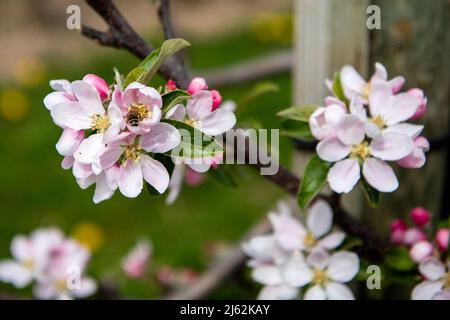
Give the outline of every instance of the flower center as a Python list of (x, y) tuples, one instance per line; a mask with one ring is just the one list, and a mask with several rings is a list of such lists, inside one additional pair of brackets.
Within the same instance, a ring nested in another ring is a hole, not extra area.
[(304, 239), (304, 244), (308, 247), (312, 247), (316, 244), (316, 240), (313, 235), (312, 233), (308, 232)]
[(109, 119), (108, 115), (104, 115), (96, 114), (91, 117), (91, 128), (93, 131), (102, 133), (103, 132), (110, 126)]
[(386, 125), (386, 123), (384, 119), (380, 116), (377, 116), (371, 119), (372, 124), (373, 123), (379, 127), (381, 129), (383, 129)]
[(361, 159), (362, 160), (363, 160), (370, 155), (370, 149), (367, 141), (365, 141), (358, 145), (354, 145), (351, 150), (351, 154), (350, 157), (356, 157)]
[(371, 82), (368, 83), (363, 87), (362, 92), (362, 97), (366, 100), (370, 99), (369, 98), (370, 93), (371, 89)]
[(124, 162), (128, 161), (126, 160), (131, 160), (137, 162), (141, 159), (142, 149), (140, 146), (130, 145), (132, 146), (126, 146), (125, 148), (124, 155), (125, 157)]
[(68, 289), (67, 286), (66, 280), (64, 279), (57, 279), (59, 280), (55, 280), (54, 283), (55, 286), (59, 292), (64, 291)]
[(35, 263), (33, 259), (27, 259), (23, 261), (22, 264), (26, 269), (32, 269), (34, 267)]
[(315, 268), (314, 273), (313, 283), (318, 285), (322, 285), (326, 283), (328, 279), (325, 271), (317, 269), (316, 270)]
[(196, 125), (196, 122), (194, 118), (189, 118), (187, 119), (183, 122), (193, 127), (197, 126)]
[(152, 115), (151, 111), (150, 111), (148, 106), (141, 103), (134, 103), (128, 106), (128, 112), (126, 118), (127, 123), (131, 125), (132, 126), (137, 126), (139, 123), (141, 121), (148, 117), (151, 117)]

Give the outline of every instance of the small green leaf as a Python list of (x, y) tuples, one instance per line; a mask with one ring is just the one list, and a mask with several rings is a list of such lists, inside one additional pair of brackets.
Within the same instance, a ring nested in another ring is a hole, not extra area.
[(274, 83), (270, 82), (260, 82), (255, 85), (245, 96), (241, 98), (237, 105), (238, 105), (238, 110), (240, 110), (254, 101), (254, 100), (267, 93), (280, 91), (279, 90), (279, 86)]
[(163, 112), (165, 112), (169, 110), (173, 107), (178, 104), (180, 104), (190, 99), (191, 95), (187, 92), (183, 90), (174, 90), (162, 95), (163, 106), (162, 108)]
[(212, 137), (205, 134), (186, 123), (174, 120), (164, 119), (163, 121), (172, 125), (178, 129), (182, 137), (181, 142), (177, 148), (173, 149), (170, 153), (173, 157), (180, 158), (188, 160), (213, 157), (224, 152), (222, 146)]
[(388, 250), (385, 254), (384, 259), (387, 266), (394, 270), (403, 271), (411, 271), (416, 269), (417, 265), (410, 257), (408, 248), (403, 247), (395, 247)]
[(332, 90), (335, 96), (340, 100), (346, 103), (347, 106), (349, 102), (346, 96), (345, 95), (341, 80), (340, 73), (336, 73), (334, 79), (333, 83)]
[(185, 39), (178, 39), (174, 38), (165, 41), (160, 48), (154, 50), (134, 69), (127, 75), (124, 84), (125, 88), (131, 83), (136, 81), (145, 84), (147, 84), (156, 73), (162, 64), (166, 59), (180, 50), (191, 45)]
[(304, 106), (295, 106), (281, 111), (277, 113), (278, 116), (291, 120), (299, 121), (308, 123), (310, 117), (315, 111), (320, 106), (316, 105), (308, 105)]
[(364, 192), (368, 201), (369, 205), (374, 208), (378, 206), (380, 202), (380, 192), (369, 185), (367, 181), (363, 178), (361, 180), (362, 187), (363, 185)]
[(123, 78), (121, 74), (117, 68), (115, 66), (113, 69), (115, 77), (114, 76), (115, 82), (119, 87), (119, 88), (122, 92), (124, 88), (123, 85)]
[(314, 198), (322, 189), (325, 185), (327, 180), (327, 175), (329, 170), (331, 166), (331, 163), (323, 161), (316, 155), (314, 155), (308, 164), (306, 168), (304, 176), (300, 186), (300, 190), (298, 196), (298, 203), (301, 209), (305, 209)]
[[(171, 157), (164, 154), (153, 154), (152, 157), (153, 159), (158, 161), (164, 165), (164, 166), (167, 170), (170, 176), (172, 175), (175, 165)], [(161, 195), (155, 188), (148, 183), (146, 181), (146, 186), (148, 194), (153, 197), (157, 197)]]
[(286, 120), (281, 123), (281, 134), (288, 137), (293, 138), (300, 138), (308, 140), (314, 140), (314, 138), (311, 133), (309, 125), (307, 122), (303, 122), (291, 120)]

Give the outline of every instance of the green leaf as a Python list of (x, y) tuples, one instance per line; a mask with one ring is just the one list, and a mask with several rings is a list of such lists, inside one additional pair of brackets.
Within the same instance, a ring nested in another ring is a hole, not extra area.
[(178, 104), (180, 104), (190, 99), (191, 95), (187, 92), (183, 90), (174, 90), (162, 95), (163, 106), (162, 109), (164, 113), (173, 107)]
[(395, 247), (386, 251), (384, 258), (385, 262), (387, 266), (394, 270), (403, 271), (411, 271), (416, 269), (417, 265), (410, 257), (408, 248), (403, 247)]
[[(162, 163), (167, 170), (170, 176), (172, 175), (175, 165), (175, 164), (170, 156), (163, 154), (153, 154), (152, 157), (153, 159), (158, 161)], [(157, 197), (162, 195), (155, 189), (155, 188), (148, 183), (146, 181), (146, 186), (148, 194), (153, 197)]]
[(121, 74), (117, 68), (115, 66), (113, 69), (115, 77), (114, 76), (115, 82), (119, 87), (119, 88), (122, 92), (124, 88), (123, 85), (123, 78)]
[(346, 96), (345, 95), (341, 80), (340, 73), (336, 73), (334, 79), (333, 83), (332, 90), (335, 96), (340, 100), (344, 102), (348, 105), (349, 102)]
[(238, 110), (240, 110), (244, 107), (248, 105), (256, 99), (263, 95), (267, 93), (280, 91), (279, 90), (279, 86), (274, 83), (270, 82), (260, 82), (255, 85), (238, 103)]
[(310, 117), (315, 111), (320, 106), (316, 105), (308, 105), (304, 106), (295, 106), (281, 111), (277, 113), (278, 116), (291, 120), (299, 121), (308, 123)]
[(366, 197), (370, 206), (374, 208), (378, 206), (380, 202), (380, 192), (369, 185), (367, 181), (363, 178), (361, 178), (361, 183), (363, 187)]
[(314, 198), (322, 189), (325, 185), (327, 180), (327, 175), (329, 170), (331, 166), (331, 163), (323, 161), (316, 155), (314, 155), (308, 164), (306, 168), (304, 176), (300, 186), (300, 190), (298, 196), (298, 203), (301, 209), (305, 209)]
[(348, 250), (346, 251), (353, 249), (354, 247), (361, 246), (363, 243), (361, 239), (356, 237), (350, 236), (346, 236), (346, 238), (340, 248), (340, 250)]
[(234, 172), (230, 165), (222, 165), (214, 169), (208, 171), (208, 174), (220, 183), (226, 187), (236, 188), (238, 185), (236, 177)]
[(206, 158), (213, 157), (224, 152), (222, 146), (212, 137), (205, 134), (191, 126), (183, 122), (167, 119), (161, 121), (163, 121), (172, 125), (178, 129), (182, 137), (181, 142), (178, 147), (170, 151), (171, 155), (177, 158), (188, 159)]
[(131, 83), (136, 81), (145, 84), (147, 84), (156, 73), (162, 64), (166, 59), (180, 50), (191, 45), (185, 39), (178, 39), (174, 38), (165, 41), (160, 48), (154, 50), (134, 69), (127, 75), (124, 84), (125, 88)]
[(288, 137), (293, 138), (300, 138), (308, 140), (314, 140), (314, 137), (312, 135), (310, 130), (309, 123), (305, 122), (301, 122), (292, 120), (286, 120), (281, 123), (281, 134)]

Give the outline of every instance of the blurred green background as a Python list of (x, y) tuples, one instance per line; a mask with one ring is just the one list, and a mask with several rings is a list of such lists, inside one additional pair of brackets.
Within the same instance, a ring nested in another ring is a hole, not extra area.
[[(65, 29), (66, 1), (2, 1), (1, 11), (10, 13), (0, 24), (3, 30), (0, 34), (5, 52), (4, 65), (0, 70), (0, 202), (0, 259), (10, 257), (9, 245), (13, 236), (19, 233), (28, 233), (39, 226), (56, 226), (91, 246), (94, 250), (88, 273), (98, 279), (113, 278), (126, 298), (156, 298), (162, 294), (162, 287), (150, 279), (142, 281), (128, 280), (120, 271), (120, 260), (141, 237), (149, 237), (153, 242), (154, 254), (150, 268), (154, 273), (160, 266), (168, 265), (178, 268), (192, 268), (200, 273), (212, 259), (206, 249), (215, 243), (224, 246), (233, 244), (283, 196), (283, 192), (258, 175), (257, 170), (241, 167), (238, 188), (226, 188), (211, 178), (198, 187), (184, 187), (180, 197), (171, 207), (164, 204), (165, 195), (159, 198), (150, 198), (144, 191), (138, 199), (127, 199), (117, 192), (111, 200), (96, 205), (92, 203), (93, 188), (84, 191), (79, 188), (70, 170), (65, 172), (60, 166), (61, 158), (54, 148), (62, 130), (54, 125), (42, 102), (44, 96), (50, 92), (48, 80), (64, 78), (71, 81), (82, 78), (86, 73), (96, 73), (111, 82), (113, 78), (112, 67), (116, 67), (125, 74), (139, 62), (129, 53), (107, 48), (100, 48), (77, 33)], [(268, 1), (243, 3), (243, 10), (254, 9), (250, 15), (228, 17), (226, 11), (218, 17), (223, 1), (179, 1), (181, 8), (175, 12), (178, 34), (192, 43), (192, 47), (185, 53), (191, 70), (207, 70), (291, 47), (292, 18), (290, 1)], [(265, 128), (277, 128), (280, 123), (274, 113), (291, 105), (291, 75), (285, 74), (266, 79), (279, 86), (279, 91), (268, 93), (254, 100), (239, 112), (239, 123), (259, 123)], [(128, 13), (125, 1), (118, 1), (120, 8), (141, 33), (154, 44), (161, 44), (162, 37), (159, 29), (153, 30), (156, 20), (155, 5), (148, 1), (136, 1)], [(256, 296), (257, 286), (244, 279), (236, 279), (229, 282), (211, 297), (252, 298)], [(220, 88), (224, 100), (239, 100), (258, 83), (255, 82)], [(199, 26), (198, 18), (190, 20), (185, 16), (199, 6), (214, 16)], [(98, 18), (80, 1), (71, 1), (81, 5), (83, 23), (103, 26)], [(290, 166), (291, 142), (282, 137), (280, 158), (283, 165)], [(14, 292), (11, 286), (0, 284), (0, 289)], [(139, 11), (136, 21), (131, 17)]]

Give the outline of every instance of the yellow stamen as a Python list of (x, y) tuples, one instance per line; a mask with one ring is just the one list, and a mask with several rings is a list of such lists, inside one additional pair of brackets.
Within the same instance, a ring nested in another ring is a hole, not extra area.
[(96, 114), (91, 117), (91, 128), (93, 131), (100, 132), (100, 133), (105, 131), (105, 130), (109, 128), (110, 124), (108, 115), (104, 115)]
[(183, 122), (193, 127), (197, 126), (196, 125), (196, 123), (195, 119), (191, 118), (189, 118), (187, 119)]
[(327, 276), (325, 271), (317, 269), (315, 271), (314, 269), (314, 274), (313, 283), (318, 284), (316, 285), (321, 285), (325, 284), (328, 280)]
[(386, 124), (384, 119), (380, 116), (375, 116), (377, 117), (372, 118), (371, 121), (373, 123), (379, 127), (381, 129), (383, 129), (384, 128)]
[(140, 121), (144, 120), (144, 119), (152, 116), (152, 114), (148, 106), (141, 103), (134, 103), (128, 106), (128, 112), (126, 117), (127, 123), (131, 125), (132, 126), (136, 126), (138, 125)]
[(371, 89), (371, 82), (368, 83), (368, 84), (363, 87), (362, 92), (362, 97), (366, 100), (370, 99), (369, 98), (370, 93)]
[(125, 161), (128, 160), (132, 160), (136, 162), (137, 162), (141, 159), (142, 149), (140, 146), (136, 146), (132, 145), (133, 146), (127, 146), (125, 149), (124, 156), (125, 154)]
[(316, 243), (317, 242), (312, 233), (308, 232), (304, 239), (304, 244), (308, 247), (313, 247)]
[(361, 159), (362, 160), (363, 160), (370, 155), (370, 149), (367, 141), (365, 141), (360, 144), (352, 147), (350, 157), (356, 157)]
[(23, 260), (22, 264), (25, 268), (30, 269), (32, 269), (33, 268), (35, 263), (34, 260), (30, 259), (28, 259), (24, 261)]
[(58, 291), (64, 291), (68, 289), (67, 286), (66, 279), (59, 279), (54, 281), (54, 284)]

